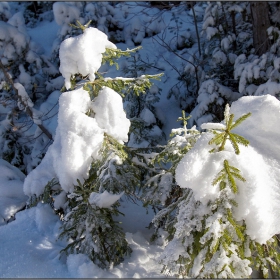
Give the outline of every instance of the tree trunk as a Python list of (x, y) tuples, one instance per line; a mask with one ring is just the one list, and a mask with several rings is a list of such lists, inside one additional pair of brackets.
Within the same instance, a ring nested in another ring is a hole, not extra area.
[(269, 7), (267, 2), (251, 2), (250, 5), (252, 18), (253, 28), (253, 42), (256, 54), (261, 55), (264, 53), (269, 49), (270, 45), (267, 33), (267, 29), (268, 29), (270, 25), (269, 14)]

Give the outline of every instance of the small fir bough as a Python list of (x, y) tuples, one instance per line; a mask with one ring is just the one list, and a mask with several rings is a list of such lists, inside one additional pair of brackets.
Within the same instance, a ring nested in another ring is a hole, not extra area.
[(191, 116), (186, 117), (184, 109), (182, 111), (182, 117), (179, 117), (177, 121), (181, 121), (183, 125), (183, 128), (173, 129), (170, 135), (171, 138), (161, 152), (157, 153), (151, 161), (151, 166), (153, 166), (155, 172), (146, 183), (143, 189), (142, 198), (145, 206), (149, 204), (159, 209), (152, 222), (156, 230), (151, 239), (152, 241), (159, 237), (163, 234), (163, 231), (167, 231), (167, 240), (173, 240), (175, 230), (174, 225), (177, 220), (177, 208), (180, 203), (189, 197), (189, 190), (181, 189), (176, 182), (175, 177), (175, 173), (177, 166), (183, 157), (193, 146), (201, 135), (194, 125), (191, 129), (187, 129), (187, 121)]
[[(213, 144), (217, 146), (218, 146), (218, 151), (223, 151), (225, 147), (225, 144), (227, 140), (231, 140), (230, 141), (234, 149), (236, 154), (239, 154), (240, 152), (238, 145), (238, 144), (246, 146), (248, 146), (249, 142), (248, 140), (247, 140), (243, 137), (237, 134), (232, 132), (231, 130), (235, 128), (239, 125), (251, 115), (251, 113), (248, 113), (244, 115), (239, 118), (234, 122), (233, 120), (234, 118), (234, 114), (229, 114), (229, 106), (227, 103), (225, 110), (224, 118), (225, 122), (225, 127), (224, 127), (219, 130), (223, 132), (220, 132), (216, 130), (218, 129), (211, 130), (215, 137), (213, 137), (210, 142), (209, 140), (209, 145)], [(213, 149), (209, 152), (213, 152), (216, 150), (214, 149)], [(202, 128), (205, 127), (202, 124)]]

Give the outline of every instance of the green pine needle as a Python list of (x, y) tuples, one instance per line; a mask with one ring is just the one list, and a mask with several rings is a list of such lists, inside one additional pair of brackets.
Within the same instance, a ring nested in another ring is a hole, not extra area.
[[(213, 130), (212, 132), (215, 136), (210, 140), (208, 144), (211, 145), (215, 144), (214, 145), (218, 146), (218, 151), (223, 151), (225, 147), (226, 141), (229, 140), (233, 147), (236, 154), (239, 154), (240, 152), (238, 145), (239, 144), (246, 146), (248, 146), (249, 142), (248, 140), (247, 140), (243, 137), (237, 134), (231, 132), (231, 130), (238, 126), (239, 125), (251, 115), (251, 113), (248, 113), (244, 115), (239, 118), (235, 122), (233, 121), (234, 117), (234, 113), (229, 115), (229, 107), (227, 104), (225, 111), (225, 124), (227, 126), (223, 129)], [(212, 150), (209, 152), (213, 152), (213, 148)]]
[(241, 116), (241, 117), (237, 119), (231, 127), (231, 130), (238, 126), (239, 125), (250, 116), (251, 116), (251, 113), (250, 112), (246, 114)]

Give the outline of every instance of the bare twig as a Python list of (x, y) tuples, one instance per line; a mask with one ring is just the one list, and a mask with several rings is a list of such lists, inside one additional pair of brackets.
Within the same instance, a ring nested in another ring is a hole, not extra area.
[(199, 55), (201, 56), (202, 54), (201, 50), (200, 37), (199, 35), (197, 22), (196, 17), (195, 11), (193, 6), (193, 2), (190, 2), (191, 7), (193, 15), (195, 27), (196, 33), (198, 44)]
[[(6, 79), (10, 85), (11, 85), (13, 89), (16, 94), (17, 97), (22, 104), (24, 104), (24, 103), (21, 96), (18, 93), (18, 89), (14, 86), (14, 82), (13, 81), (8, 74), (4, 66), (0, 60), (0, 67), (4, 74)], [(51, 133), (50, 133), (46, 127), (41, 124), (37, 124), (38, 126), (47, 137), (51, 140), (53, 140)], [(29, 117), (33, 120), (33, 113), (32, 109), (28, 106), (25, 106), (25, 111)]]

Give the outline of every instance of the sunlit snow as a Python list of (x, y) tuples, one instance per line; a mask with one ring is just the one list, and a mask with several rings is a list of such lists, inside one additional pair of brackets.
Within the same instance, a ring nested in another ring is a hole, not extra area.
[[(92, 3), (85, 4), (85, 18), (80, 18), (82, 4), (78, 2), (54, 2), (50, 18), (43, 18), (34, 26), (25, 26), (24, 12), (15, 10), (8, 2), (0, 2), (0, 11), (2, 18), (7, 18), (7, 23), (0, 21), (1, 61), (6, 67), (11, 60), (20, 59), (26, 47), (30, 46), (25, 59), (37, 66), (31, 71), (38, 72), (36, 78), (40, 77), (41, 71), (48, 74), (49, 78), (39, 92), (53, 92), (36, 108), (26, 92), (31, 92), (35, 82), (25, 64), (20, 64), (15, 85), (23, 101), (19, 106), (22, 111), (30, 107), (38, 119), (35, 124), (41, 123), (40, 113), (52, 112), (53, 116), (43, 122), (55, 139), (49, 147), (45, 136), (40, 138), (42, 131), (37, 127), (32, 129), (35, 139), (27, 168), (27, 176), (6, 161), (0, 158), (0, 278), (160, 278), (168, 276), (161, 273), (162, 265), (158, 261), (165, 256), (178, 256), (185, 252), (181, 243), (167, 247), (167, 232), (159, 229), (159, 238), (155, 243), (149, 242), (154, 230), (147, 228), (154, 217), (154, 208), (142, 208), (142, 202), (129, 200), (124, 194), (98, 193), (90, 193), (89, 202), (101, 208), (108, 208), (118, 200), (120, 204), (119, 210), (126, 215), (116, 217), (126, 235), (126, 239), (133, 252), (118, 265), (107, 270), (102, 269), (96, 265), (84, 254), (61, 255), (60, 251), (67, 246), (67, 241), (59, 238), (62, 223), (49, 205), (40, 202), (36, 207), (24, 209), (29, 196), (42, 194), (47, 183), (54, 178), (58, 179), (63, 190), (53, 202), (57, 209), (65, 203), (67, 195), (73, 191), (78, 178), (82, 183), (87, 177), (91, 161), (99, 158), (98, 152), (107, 133), (121, 143), (128, 142), (128, 147), (151, 147), (148, 141), (137, 142), (137, 135), (133, 131), (128, 135), (131, 124), (124, 110), (125, 105), (119, 93), (107, 87), (102, 87), (97, 97), (91, 100), (87, 91), (79, 83), (75, 90), (64, 92), (60, 91), (63, 86), (70, 90), (72, 77), (79, 73), (91, 82), (96, 81), (95, 73), (101, 69), (105, 77), (115, 77), (121, 74), (115, 67), (101, 66), (102, 54), (107, 48), (124, 50), (142, 44), (142, 58), (146, 57), (150, 63), (145, 65), (147, 74), (152, 69), (166, 73), (150, 90), (151, 96), (161, 90), (159, 103), (155, 103), (155, 112), (163, 127), (158, 124), (155, 114), (145, 106), (138, 113), (146, 126), (152, 126), (151, 136), (160, 137), (163, 131), (167, 136), (182, 124), (176, 121), (181, 115), (181, 109), (174, 97), (167, 99), (170, 89), (178, 79), (178, 69), (170, 65), (182, 65), (182, 59), (167, 50), (157, 35), (164, 37), (172, 50), (185, 44), (195, 33), (192, 10), (173, 7), (170, 11), (160, 14), (157, 8), (145, 9), (146, 2), (118, 3), (114, 8), (105, 1), (99, 12)], [(233, 102), (229, 112), (235, 114), (235, 119), (251, 111), (251, 116), (233, 131), (251, 141), (248, 147), (240, 146), (240, 155), (235, 155), (231, 144), (227, 143), (223, 152), (208, 153), (215, 146), (207, 144), (214, 135), (209, 131), (203, 133), (194, 146), (182, 159), (176, 170), (176, 181), (181, 188), (192, 188), (195, 199), (202, 202), (200, 210), (202, 214), (207, 214), (206, 204), (219, 196), (218, 187), (212, 185), (213, 178), (223, 167), (223, 160), (227, 159), (230, 164), (240, 169), (247, 182), (238, 182), (239, 193), (236, 198), (238, 205), (233, 212), (236, 219), (246, 221), (248, 235), (262, 244), (280, 231), (280, 163), (280, 130), (279, 126), (280, 112), (280, 101), (275, 97), (279, 92), (279, 58), (273, 61), (274, 71), (267, 69), (270, 79), (260, 86), (253, 84), (247, 85), (248, 80), (261, 78), (261, 67), (265, 65), (267, 57), (248, 63), (245, 53), (238, 56), (233, 53), (225, 55), (235, 38), (230, 35), (219, 42), (221, 49), (212, 55), (216, 65), (235, 64), (234, 78), (239, 80), (239, 92), (234, 92), (213, 79), (202, 79), (196, 105), (190, 113), (193, 118), (187, 122), (191, 126), (195, 125), (204, 130), (226, 128), (224, 123), (214, 123), (213, 116), (205, 113), (213, 103), (224, 105), (222, 96)], [(204, 29), (206, 39), (209, 40), (218, 33), (213, 16), (202, 22), (206, 4), (194, 5), (198, 27)], [(71, 28), (68, 24), (79, 20), (82, 24), (91, 19), (95, 21), (95, 28), (90, 27), (78, 36), (67, 36)], [(197, 41), (191, 48), (188, 63), (184, 63), (184, 72), (194, 74), (196, 69), (193, 65), (197, 52)], [(122, 43), (111, 43), (105, 33), (113, 32), (108, 27), (120, 28), (113, 35), (122, 38)], [(164, 190), (171, 184), (172, 176), (167, 172), (158, 185)], [(60, 66), (52, 65), (51, 53), (55, 49), (59, 50)], [(241, 31), (237, 36), (240, 42), (250, 40), (251, 34)], [(192, 269), (193, 275), (198, 276), (202, 260), (198, 258)], [(206, 221), (219, 236), (220, 225), (212, 223), (212, 216)], [(121, 60), (120, 69), (130, 71), (131, 61)], [(191, 211), (186, 204), (178, 214), (178, 220), (183, 219), (185, 211)], [(193, 225), (182, 222), (182, 227), (174, 235), (183, 234), (185, 228)], [(178, 11), (184, 23), (180, 27), (174, 17)], [(173, 32), (176, 27), (180, 32), (176, 41)], [(166, 193), (159, 198), (163, 205), (166, 199)], [(243, 93), (259, 95), (240, 98)], [(38, 156), (42, 150), (45, 155), (41, 162)], [(7, 113), (8, 109), (1, 105), (1, 112)], [(231, 8), (240, 12), (239, 4)], [(223, 264), (230, 261), (224, 254)], [(141, 60), (132, 62), (138, 66)], [(0, 127), (1, 134), (5, 128)]]

